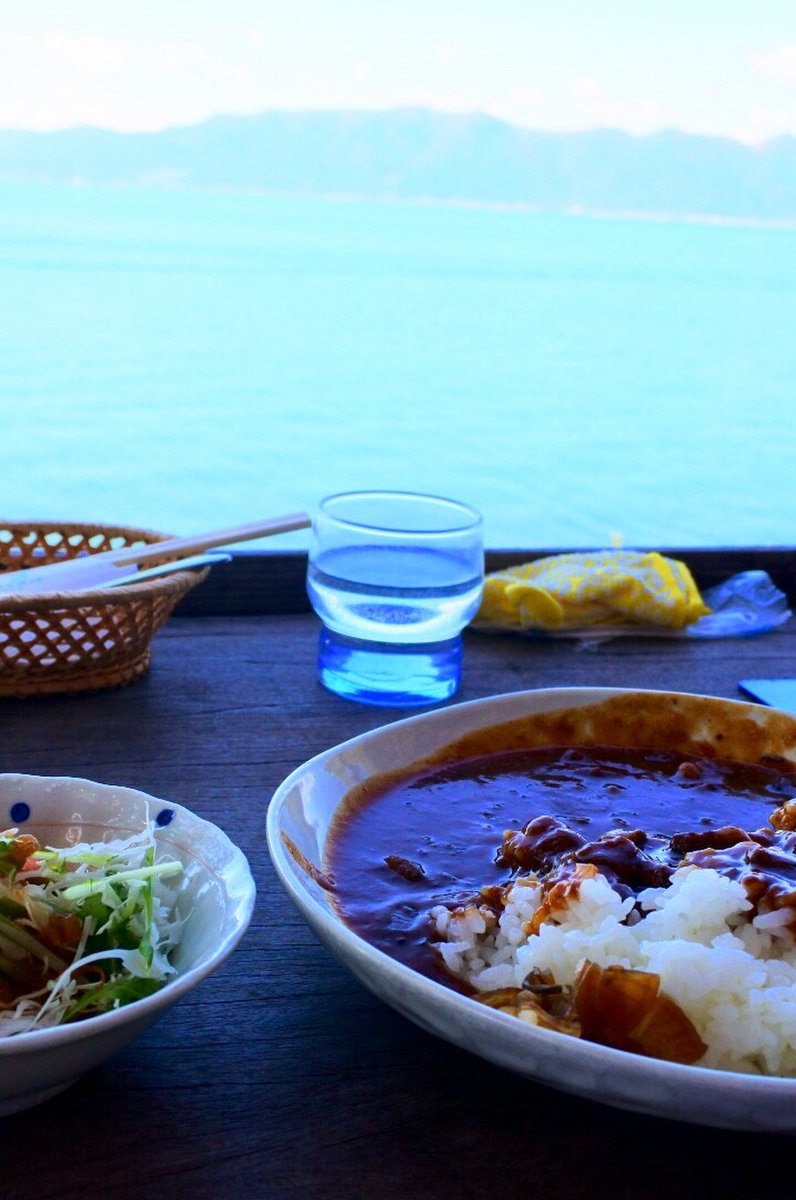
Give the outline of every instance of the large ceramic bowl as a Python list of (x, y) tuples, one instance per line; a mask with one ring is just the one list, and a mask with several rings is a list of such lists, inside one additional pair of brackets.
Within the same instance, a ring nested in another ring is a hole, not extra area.
[(370, 945), (343, 923), (321, 878), (327, 837), (335, 811), (348, 790), (368, 776), (408, 765), (477, 730), (521, 719), (526, 731), (536, 728), (542, 742), (551, 728), (571, 731), (575, 744), (614, 740), (614, 744), (665, 746), (685, 752), (719, 753), (753, 762), (770, 753), (796, 763), (796, 720), (786, 714), (742, 702), (658, 692), (566, 688), (515, 693), (449, 707), (385, 726), (325, 752), (296, 770), (277, 790), (269, 807), (267, 829), (270, 854), (285, 888), (321, 941), (376, 995), (423, 1028), (490, 1061), (539, 1082), (621, 1108), (708, 1125), (747, 1130), (796, 1131), (796, 1079), (754, 1076), (657, 1061), (534, 1027), (475, 1002), (418, 973)]
[(180, 859), (184, 867), (178, 888), (177, 909), (187, 918), (181, 940), (171, 959), (178, 973), (157, 993), (116, 1010), (77, 1023), (19, 1034), (0, 1039), (0, 1117), (48, 1099), (136, 1038), (171, 1006), (213, 972), (230, 955), (249, 923), (256, 891), (246, 859), (221, 830), (182, 807), (132, 790), (78, 779), (0, 774), (0, 828), (18, 827), (37, 836), (42, 843), (62, 847), (82, 841), (106, 841), (131, 835), (143, 828), (149, 819), (156, 821), (158, 839), (166, 856)]

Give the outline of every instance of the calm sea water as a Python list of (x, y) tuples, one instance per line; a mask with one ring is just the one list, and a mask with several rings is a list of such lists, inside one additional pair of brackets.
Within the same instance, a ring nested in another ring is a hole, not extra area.
[[(2, 500), (4, 517), (115, 521), (183, 533), (313, 506), (326, 493), (372, 486), (431, 491), (464, 500), (484, 512), (489, 546), (595, 546), (620, 538), (627, 545), (793, 544), (796, 529), (796, 230), (542, 216), (522, 212), (271, 198), (245, 194), (0, 184), (0, 361)], [(280, 539), (280, 545), (305, 545), (304, 533)]]

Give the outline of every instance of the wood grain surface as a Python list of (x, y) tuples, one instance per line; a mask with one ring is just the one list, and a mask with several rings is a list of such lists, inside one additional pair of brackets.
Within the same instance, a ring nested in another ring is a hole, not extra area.
[[(792, 1195), (792, 1138), (723, 1132), (628, 1114), (535, 1086), (428, 1035), (376, 1000), (322, 949), (285, 896), (269, 863), (263, 829), (272, 791), (295, 766), (340, 741), (405, 714), (348, 703), (327, 693), (315, 680), (317, 624), (311, 613), (174, 616), (156, 640), (152, 669), (144, 679), (114, 692), (3, 702), (0, 770), (81, 776), (135, 787), (183, 804), (223, 827), (248, 856), (259, 890), (251, 929), (230, 961), (140, 1040), (49, 1103), (0, 1121), (6, 1200), (180, 1197), (349, 1198), (523, 1197), (673, 1200), (680, 1197), (783, 1197)], [(736, 698), (741, 677), (796, 674), (796, 627), (793, 621), (773, 634), (729, 641), (617, 641), (586, 651), (575, 644), (467, 634), (461, 700), (530, 687), (605, 685), (674, 689)]]

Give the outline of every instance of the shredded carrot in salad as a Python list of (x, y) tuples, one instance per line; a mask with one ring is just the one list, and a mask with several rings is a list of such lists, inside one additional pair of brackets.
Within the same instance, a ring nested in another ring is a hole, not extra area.
[(35, 837), (12, 828), (0, 834), (0, 1037), (81, 1019), (117, 1008), (157, 991), (175, 971), (168, 958), (181, 937), (182, 921), (175, 912), (173, 884), (184, 868), (179, 861), (156, 861), (155, 823), (150, 823), (140, 834), (102, 844), (83, 843), (64, 849), (42, 847)]

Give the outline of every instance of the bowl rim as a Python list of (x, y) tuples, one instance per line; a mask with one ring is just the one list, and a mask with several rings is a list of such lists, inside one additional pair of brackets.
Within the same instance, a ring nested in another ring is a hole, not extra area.
[[(563, 701), (552, 708), (574, 708), (623, 695), (681, 696), (738, 708), (783, 715), (796, 724), (796, 715), (745, 700), (665, 689), (575, 686), (516, 690), (467, 701), (403, 718), (361, 733), (314, 756), (289, 774), (274, 793), (268, 806), (266, 826), (268, 850), (279, 879), (299, 911), (334, 943), (342, 944), (361, 962), (369, 962), (402, 991), (420, 993), (428, 1001), (452, 1013), (465, 1013), (485, 1027), (515, 1031), (513, 1036), (552, 1051), (560, 1059), (576, 1059), (579, 1064), (607, 1073), (613, 1064), (627, 1074), (676, 1088), (697, 1085), (704, 1094), (745, 1097), (786, 1093), (796, 1097), (796, 1077), (754, 1074), (660, 1060), (562, 1035), (556, 1031), (532, 1026), (500, 1011), (474, 1004), (471, 999), (426, 976), (382, 951), (349, 927), (338, 913), (322, 904), (309, 889), (300, 885), (293, 862), (281, 839), (280, 819), (289, 794), (297, 782), (330, 759), (376, 737), (388, 738), (397, 727), (404, 729), (420, 723), (444, 726), (446, 714), (472, 714), (533, 699), (549, 698)], [(438, 744), (442, 747), (456, 739), (456, 732)], [(576, 696), (582, 698), (576, 703), (562, 703)], [(350, 789), (347, 784), (339, 799)]]
[[(79, 776), (30, 774), (17, 772), (0, 772), (0, 785), (16, 780), (25, 780), (28, 784), (73, 785), (86, 787), (97, 796), (107, 792), (167, 807), (210, 829), (221, 842), (229, 856), (222, 873), (214, 872), (215, 877), (222, 883), (229, 906), (229, 916), (234, 924), (204, 961), (169, 979), (156, 992), (116, 1009), (68, 1024), (55, 1025), (0, 1037), (0, 1059), (55, 1048), (65, 1043), (79, 1042), (134, 1022), (156, 1016), (160, 1010), (169, 1007), (211, 974), (231, 955), (250, 923), (256, 897), (256, 887), (249, 863), (244, 853), (220, 827), (183, 805), (128, 786), (103, 783)], [(228, 888), (227, 871), (234, 872), (234, 888)], [(35, 816), (28, 827), (35, 831)], [(58, 824), (41, 820), (40, 824)]]

